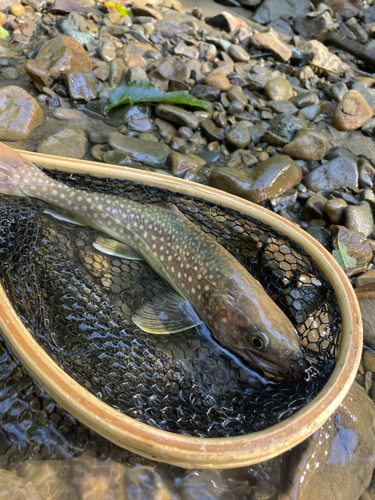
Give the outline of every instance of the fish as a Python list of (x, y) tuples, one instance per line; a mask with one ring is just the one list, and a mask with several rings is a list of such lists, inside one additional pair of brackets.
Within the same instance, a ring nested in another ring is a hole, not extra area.
[(266, 373), (277, 377), (284, 376), (292, 370), (302, 371), (305, 359), (298, 335), (292, 323), (265, 291), (261, 284), (223, 247), (182, 214), (175, 205), (167, 203), (142, 204), (117, 195), (87, 192), (71, 187), (51, 178), (31, 162), (0, 142), (0, 192), (9, 195), (39, 199), (56, 208), (62, 218), (93, 228), (107, 236), (97, 239), (96, 248), (114, 254), (146, 261), (171, 287), (169, 291), (142, 306), (133, 317), (134, 323), (142, 330), (150, 334), (169, 334), (184, 331), (205, 322), (216, 341), (254, 367)]

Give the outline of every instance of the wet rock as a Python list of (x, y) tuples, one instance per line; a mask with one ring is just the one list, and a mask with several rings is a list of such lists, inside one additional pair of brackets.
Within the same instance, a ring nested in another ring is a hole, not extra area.
[(217, 100), (220, 95), (220, 90), (218, 87), (200, 84), (196, 84), (192, 89), (190, 93), (195, 97), (202, 100), (213, 101)]
[(92, 64), (91, 60), (84, 49), (81, 44), (72, 38), (66, 36), (62, 36), (51, 39), (42, 46), (34, 60), (28, 60), (26, 63), (26, 70), (33, 80), (35, 85), (40, 91), (44, 87), (50, 87), (54, 80), (62, 76), (64, 76), (74, 71), (86, 72), (92, 70)]
[(139, 67), (132, 67), (134, 68), (129, 68), (126, 74), (126, 81), (127, 83), (137, 81), (149, 81), (149, 78), (146, 72), (143, 68)]
[(82, 73), (78, 71), (73, 71), (68, 74), (65, 78), (65, 83), (68, 90), (69, 94), (72, 99), (79, 100), (90, 101), (96, 99), (97, 95), (97, 86), (92, 74)]
[(276, 2), (272, 0), (264, 0), (258, 8), (252, 18), (255, 21), (261, 24), (266, 24), (281, 17), (289, 17), (293, 19), (299, 15), (305, 14), (309, 12), (309, 0), (279, 0)]
[(115, 132), (110, 133), (108, 142), (111, 148), (124, 152), (132, 159), (146, 165), (157, 167), (163, 166), (170, 152), (170, 148), (163, 143), (159, 142), (140, 140), (141, 139), (127, 137), (115, 131)]
[(319, 99), (317, 95), (313, 92), (305, 92), (291, 98), (291, 101), (296, 107), (301, 109), (309, 106), (318, 104), (319, 103)]
[(10, 67), (12, 68), (7, 68), (2, 71), (2, 75), (4, 79), (9, 80), (15, 80), (19, 78), (20, 76), (17, 70), (17, 68), (14, 68)]
[(124, 494), (122, 498), (130, 498), (146, 500), (177, 500), (177, 496), (172, 493), (165, 483), (163, 479), (153, 468), (144, 466), (128, 468), (124, 473), (122, 481), (124, 486)]
[(203, 135), (210, 141), (219, 141), (224, 139), (224, 135), (222, 131), (214, 124), (212, 120), (205, 120), (201, 122), (201, 126)]
[(292, 54), (291, 50), (278, 36), (275, 31), (271, 31), (264, 33), (258, 33), (253, 35), (252, 40), (255, 45), (261, 48), (272, 51), (276, 59), (286, 62), (291, 58)]
[(179, 177), (183, 177), (186, 173), (191, 172), (197, 173), (200, 170), (201, 166), (199, 163), (187, 155), (185, 155), (175, 152), (170, 155), (169, 161), (171, 162), (171, 170), (173, 174)]
[(294, 189), (288, 189), (282, 194), (276, 197), (270, 198), (269, 202), (274, 212), (277, 213), (281, 210), (292, 209), (297, 199), (298, 190)]
[(360, 287), (364, 285), (366, 285), (370, 283), (374, 283), (375, 281), (375, 269), (371, 269), (371, 270), (366, 272), (355, 279), (355, 285), (356, 287)]
[(148, 118), (139, 118), (141, 119), (136, 119), (128, 121), (127, 125), (129, 129), (138, 131), (139, 132), (148, 132), (152, 131), (154, 126), (152, 121)]
[(327, 152), (325, 159), (329, 161), (339, 157), (346, 157), (351, 159), (355, 162), (357, 162), (358, 158), (355, 154), (352, 153), (349, 149), (342, 147), (331, 147)]
[(314, 225), (310, 225), (306, 228), (306, 232), (316, 239), (320, 244), (326, 248), (329, 248), (329, 240), (327, 234), (327, 232), (322, 228), (318, 226)]
[(227, 109), (227, 115), (229, 116), (233, 116), (243, 112), (244, 110), (244, 106), (241, 102), (237, 101), (232, 101)]
[(232, 32), (243, 27), (248, 28), (246, 22), (241, 19), (237, 18), (228, 12), (224, 11), (217, 15), (206, 19), (205, 20), (208, 25), (215, 27), (228, 32)]
[(356, 263), (354, 267), (349, 267), (344, 270), (348, 277), (365, 271), (372, 257), (372, 251), (370, 246), (366, 240), (364, 234), (359, 232), (350, 230), (345, 227), (337, 225), (339, 226), (331, 226), (331, 229), (335, 237), (333, 241), (334, 250), (338, 248), (337, 242), (338, 240), (347, 247), (347, 252), (349, 256), (354, 257)]
[(228, 91), (231, 85), (229, 80), (225, 74), (219, 72), (217, 73), (208, 75), (205, 79), (204, 81), (205, 85), (206, 85), (220, 89), (222, 91)]
[(363, 328), (364, 343), (375, 349), (375, 283), (371, 281), (356, 288), (355, 291), (359, 304), (361, 312)]
[(86, 114), (81, 111), (75, 109), (63, 108), (59, 107), (61, 108), (55, 108), (52, 112), (52, 116), (55, 118), (59, 120), (63, 120), (75, 122), (81, 122), (79, 121), (87, 122), (88, 118)]
[(373, 233), (373, 229), (374, 225), (371, 207), (367, 202), (362, 202), (358, 205), (354, 206), (347, 206), (345, 212), (346, 218), (346, 222), (345, 224), (348, 229), (363, 233), (367, 237)]
[(350, 90), (345, 94), (343, 99), (337, 107), (332, 119), (332, 123), (338, 130), (347, 131), (356, 130), (363, 126), (374, 114), (374, 110), (358, 90)]
[(25, 10), (24, 6), (18, 3), (13, 3), (10, 7), (10, 13), (15, 16), (17, 17), (19, 15), (24, 13), (25, 11)]
[(122, 60), (118, 58), (114, 58), (116, 59), (111, 60), (109, 64), (109, 83), (111, 87), (118, 85), (124, 77), (126, 72), (126, 67)]
[(266, 129), (261, 125), (255, 125), (248, 127), (248, 129), (251, 137), (251, 141), (255, 144), (259, 143), (263, 138), (266, 131)]
[(173, 50), (175, 55), (180, 55), (193, 59), (198, 59), (199, 57), (199, 51), (196, 47), (192, 46), (188, 46), (182, 43), (176, 44)]
[(358, 174), (356, 162), (349, 158), (343, 157), (338, 157), (315, 169), (309, 174), (307, 176), (305, 182), (306, 187), (314, 191), (329, 190), (351, 187), (358, 187)]
[(300, 113), (303, 117), (304, 118), (309, 121), (313, 121), (322, 111), (321, 107), (318, 105), (311, 105), (301, 109)]
[(0, 89), (0, 140), (5, 141), (14, 141), (26, 139), (38, 125), (44, 121), (44, 114), (39, 104), (30, 94), (20, 87), (16, 86), (8, 86)]
[(192, 113), (176, 106), (171, 105), (167, 104), (158, 104), (155, 109), (155, 112), (157, 116), (173, 123), (176, 123), (183, 126), (186, 126), (194, 130), (198, 128), (199, 124), (198, 118)]
[(241, 121), (232, 127), (232, 129), (225, 135), (225, 139), (227, 143), (231, 146), (235, 146), (237, 148), (245, 148), (249, 144), (251, 139), (249, 130), (245, 122)]
[(249, 60), (250, 60), (250, 54), (242, 47), (238, 45), (233, 44), (229, 47), (228, 52), (229, 55), (234, 61), (239, 62), (245, 62)]
[(298, 110), (298, 109), (294, 104), (287, 100), (280, 100), (278, 101), (274, 101), (269, 103), (269, 108), (274, 112), (280, 114), (278, 113), (293, 114), (297, 114)]
[(150, 118), (151, 116), (151, 110), (150, 106), (143, 104), (133, 104), (135, 105), (128, 106), (123, 109), (122, 116), (122, 120), (126, 123), (132, 120), (137, 120), (145, 118)]
[(289, 100), (294, 95), (292, 86), (285, 78), (281, 77), (277, 77), (272, 79), (267, 82), (264, 89), (267, 96), (270, 100), (275, 101), (280, 101)]
[(344, 217), (345, 211), (347, 204), (345, 200), (341, 199), (332, 199), (334, 200), (329, 200), (325, 203), (324, 208), (325, 213), (326, 213), (333, 224), (340, 224)]
[(323, 217), (325, 204), (327, 203), (327, 198), (321, 192), (317, 192), (317, 193), (309, 197), (304, 207), (304, 215), (307, 220), (316, 219), (322, 219)]
[(80, 130), (68, 128), (50, 136), (43, 140), (38, 146), (37, 151), (40, 153), (65, 157), (81, 159), (85, 156), (88, 146), (88, 141), (84, 132)]
[[(326, 423), (304, 442), (292, 450), (290, 460), (288, 487), (285, 493), (278, 500), (320, 500), (325, 496), (337, 500), (357, 500), (369, 484), (375, 464), (375, 459), (372, 451), (375, 445), (375, 411), (373, 402), (358, 384), (354, 383), (346, 397), (335, 412), (331, 415)], [(322, 486), (325, 492), (322, 497)]]
[(233, 86), (228, 90), (227, 95), (228, 99), (230, 102), (234, 101), (238, 101), (242, 103), (245, 106), (247, 104), (248, 100), (247, 96), (244, 93), (241, 87), (237, 86)]
[(332, 97), (338, 102), (343, 101), (341, 100), (345, 97), (343, 96), (348, 92), (348, 88), (344, 82), (338, 82), (332, 86), (331, 93)]
[(224, 167), (213, 170), (210, 175), (209, 182), (211, 186), (242, 197), (250, 201), (257, 203), (263, 202), (269, 198), (280, 195), (300, 182), (302, 177), (302, 172), (300, 167), (292, 160), (289, 157), (278, 155), (272, 157), (249, 170), (233, 169)]
[(284, 138), (288, 142), (292, 140), (295, 134), (299, 129), (303, 128), (302, 122), (297, 118), (291, 115), (282, 113), (273, 118), (269, 123), (269, 127), (268, 131), (278, 135)]
[(115, 150), (108, 150), (110, 151), (105, 151), (101, 153), (102, 160), (106, 163), (111, 164), (125, 166), (131, 166), (132, 164), (130, 157), (124, 152), (123, 151)]
[(315, 161), (323, 159), (329, 147), (328, 139), (319, 131), (306, 129), (300, 129), (297, 133), (293, 140), (288, 144), (283, 147), (282, 152), (283, 154), (287, 154), (294, 158), (310, 161)]
[(155, 69), (149, 75), (152, 80), (152, 76), (158, 79), (163, 80), (169, 80), (173, 79), (176, 80), (185, 81), (190, 78), (190, 70), (188, 66), (182, 61), (180, 57), (176, 56), (169, 57), (171, 58), (158, 60)]
[(251, 154), (249, 150), (238, 149), (231, 154), (225, 166), (229, 168), (250, 168), (257, 164), (260, 160), (256, 158), (253, 154)]

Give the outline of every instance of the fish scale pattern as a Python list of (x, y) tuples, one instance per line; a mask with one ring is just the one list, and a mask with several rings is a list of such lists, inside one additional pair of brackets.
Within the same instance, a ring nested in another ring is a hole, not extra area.
[(228, 352), (217, 346), (204, 326), (190, 331), (168, 336), (147, 336), (131, 322), (131, 315), (145, 302), (165, 289), (166, 285), (145, 263), (101, 255), (91, 246), (97, 233), (93, 229), (77, 227), (58, 221), (43, 213), (45, 207), (41, 202), (2, 197), (0, 201), (1, 216), (0, 235), (0, 279), (19, 315), (34, 336), (56, 362), (73, 378), (102, 400), (133, 418), (165, 430), (197, 436), (212, 437), (232, 436), (264, 429), (288, 417), (308, 402), (321, 390), (333, 368), (340, 329), (340, 313), (333, 289), (319, 269), (298, 245), (257, 220), (223, 207), (132, 182), (53, 172), (52, 177), (77, 188), (125, 196), (142, 203), (173, 202), (180, 211), (223, 245), (256, 277), (296, 326), (311, 364), (304, 379), (293, 377), (281, 384), (265, 385), (259, 382), (259, 377)]

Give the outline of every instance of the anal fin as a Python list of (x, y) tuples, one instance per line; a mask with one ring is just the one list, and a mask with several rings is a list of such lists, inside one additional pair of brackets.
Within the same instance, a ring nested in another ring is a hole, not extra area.
[(202, 321), (198, 316), (189, 302), (174, 291), (169, 291), (160, 297), (156, 296), (149, 302), (142, 306), (132, 318), (135, 324), (142, 330), (148, 333), (155, 334), (168, 334), (180, 332), (189, 329), (202, 323)]
[(119, 242), (115, 240), (98, 236), (92, 246), (97, 250), (109, 255), (131, 260), (144, 260), (137, 252), (127, 245), (123, 243)]
[(50, 215), (56, 219), (62, 221), (68, 222), (76, 225), (83, 226), (85, 225), (81, 223), (76, 219), (76, 218), (64, 210), (56, 207), (44, 209), (44, 213)]

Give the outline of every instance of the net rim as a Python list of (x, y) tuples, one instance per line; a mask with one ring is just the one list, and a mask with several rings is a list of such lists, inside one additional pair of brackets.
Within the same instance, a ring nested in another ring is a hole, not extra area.
[(250, 465), (275, 457), (302, 442), (323, 424), (343, 400), (354, 380), (360, 361), (362, 346), (362, 324), (358, 302), (354, 291), (346, 275), (331, 254), (306, 232), (274, 213), (239, 197), (203, 185), (161, 174), (112, 165), (27, 152), (17, 151), (29, 160), (49, 169), (58, 169), (66, 172), (88, 174), (96, 176), (130, 180), (216, 203), (254, 217), (271, 226), (300, 244), (321, 269), (334, 289), (338, 299), (343, 325), (339, 343), (339, 351), (336, 365), (323, 390), (306, 406), (284, 421), (261, 431), (241, 436), (222, 438), (202, 438), (187, 436), (157, 429), (123, 414), (101, 401), (82, 387), (61, 369), (37, 343), (18, 317), (6, 295), (4, 289), (0, 286), (0, 330), (19, 360), (53, 399), (80, 421), (101, 435), (118, 445), (149, 458), (188, 468), (229, 468)]

